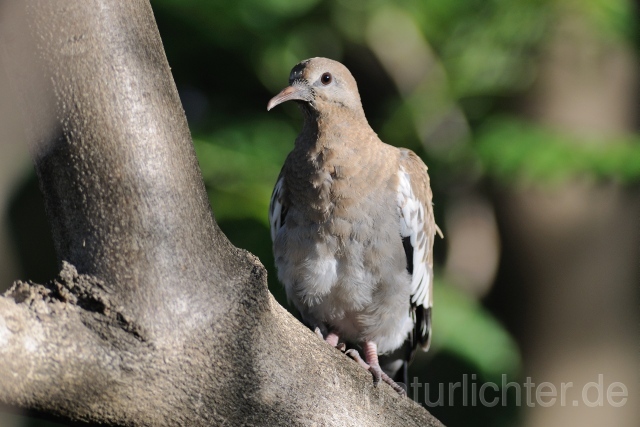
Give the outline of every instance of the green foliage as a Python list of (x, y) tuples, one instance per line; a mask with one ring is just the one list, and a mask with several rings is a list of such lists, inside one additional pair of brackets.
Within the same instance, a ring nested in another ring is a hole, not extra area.
[(456, 97), (460, 98), (472, 96), (491, 95), (522, 89), (531, 83), (535, 76), (534, 53), (536, 47), (540, 42), (549, 23), (550, 0), (525, 0), (517, 2), (507, 0), (435, 2), (439, 7), (435, 15), (425, 11), (423, 27), (428, 39), (437, 46), (442, 61), (449, 74), (449, 79)]
[(565, 134), (511, 118), (497, 117), (488, 122), (479, 132), (476, 140), (475, 149), (487, 173), (507, 183), (519, 182), (524, 183), (558, 183), (576, 176), (584, 176), (596, 179), (612, 179), (627, 183), (640, 181), (640, 138), (630, 137), (604, 141), (597, 138), (581, 138)]
[(448, 350), (476, 366), (480, 374), (489, 381), (500, 383), (501, 375), (505, 374), (510, 377), (516, 377), (520, 374), (521, 366), (520, 355), (517, 345), (501, 324), (477, 301), (455, 287), (436, 280), (434, 291), (437, 304), (433, 311), (434, 339), (434, 347), (439, 349)]
[(254, 121), (250, 127), (239, 124), (232, 124), (208, 135), (194, 138), (194, 144), (206, 185), (218, 220), (253, 218), (268, 226), (267, 214), (270, 197), (282, 164), (296, 136), (296, 131), (286, 123), (276, 120)]
[(625, 0), (578, 0), (568, 1), (565, 2), (577, 13), (583, 14), (601, 34), (612, 39), (625, 40), (631, 39), (634, 35), (636, 23), (634, 17), (633, 3)]

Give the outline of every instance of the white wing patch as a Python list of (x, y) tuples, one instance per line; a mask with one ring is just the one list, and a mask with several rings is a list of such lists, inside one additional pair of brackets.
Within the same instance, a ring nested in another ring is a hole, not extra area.
[(427, 258), (431, 245), (426, 230), (426, 222), (425, 207), (413, 192), (409, 174), (405, 172), (404, 168), (400, 167), (399, 173), (398, 196), (398, 208), (400, 216), (400, 231), (403, 238), (409, 237), (413, 252), (413, 267), (411, 287), (411, 302), (417, 306), (431, 307), (431, 282), (432, 268), (428, 264)]
[(278, 180), (273, 191), (271, 198), (269, 209), (269, 220), (271, 236), (272, 241), (274, 241), (277, 234), (282, 225), (283, 219), (283, 208), (282, 199), (283, 185), (284, 179), (281, 175)]

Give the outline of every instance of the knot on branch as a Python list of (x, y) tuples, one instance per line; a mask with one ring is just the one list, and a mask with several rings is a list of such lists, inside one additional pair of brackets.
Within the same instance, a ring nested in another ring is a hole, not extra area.
[(116, 327), (131, 334), (139, 341), (147, 341), (147, 335), (141, 326), (128, 316), (124, 314), (122, 308), (116, 305), (112, 297), (114, 290), (97, 277), (78, 273), (76, 267), (63, 260), (63, 265), (58, 277), (42, 285), (29, 281), (16, 281), (4, 296), (11, 298), (17, 303), (23, 303), (29, 305), (31, 310), (38, 314), (47, 314), (75, 306), (81, 309), (94, 320), (98, 320), (102, 326)]

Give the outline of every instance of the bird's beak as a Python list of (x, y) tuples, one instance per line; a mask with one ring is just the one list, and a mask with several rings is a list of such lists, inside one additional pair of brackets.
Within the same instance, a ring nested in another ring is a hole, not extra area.
[(284, 102), (291, 100), (310, 101), (310, 92), (309, 88), (305, 85), (294, 82), (294, 84), (285, 88), (268, 102), (267, 111)]

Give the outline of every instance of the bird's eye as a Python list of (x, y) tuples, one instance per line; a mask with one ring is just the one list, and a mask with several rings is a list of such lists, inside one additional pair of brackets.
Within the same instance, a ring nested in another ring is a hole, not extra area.
[(325, 72), (321, 77), (321, 81), (323, 85), (327, 85), (331, 83), (332, 81), (332, 76), (329, 72)]

